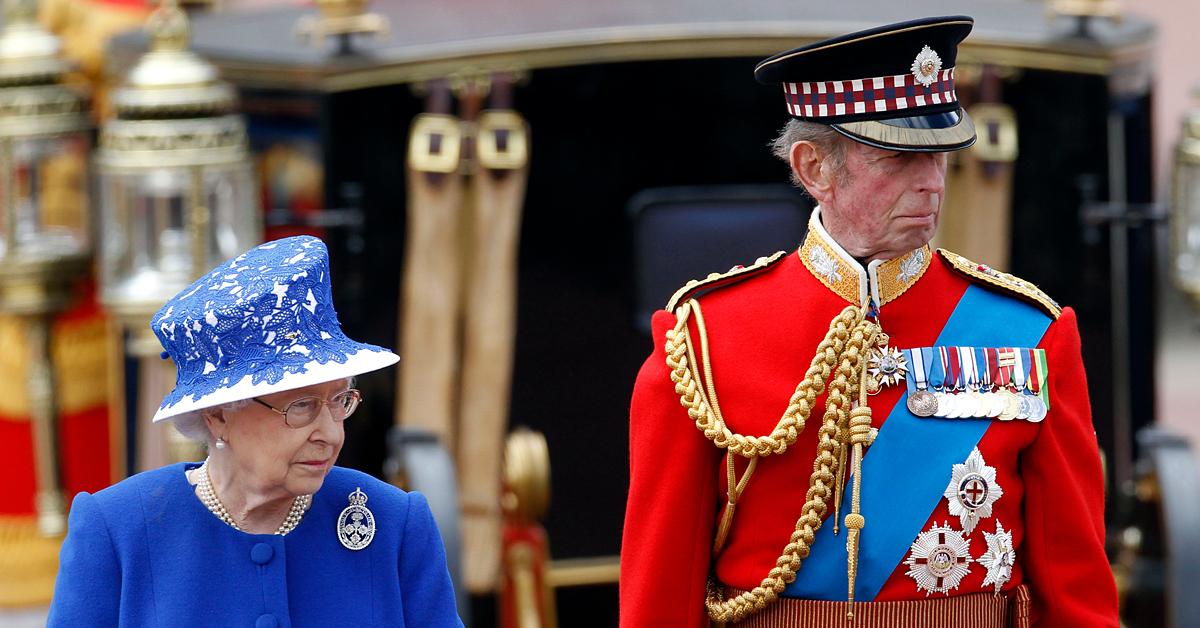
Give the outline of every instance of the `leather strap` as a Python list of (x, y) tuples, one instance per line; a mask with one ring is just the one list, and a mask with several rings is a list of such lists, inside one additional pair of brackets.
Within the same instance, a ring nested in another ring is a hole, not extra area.
[(462, 259), (459, 255), (465, 192), (464, 176), (459, 172), (462, 143), (461, 122), (449, 114), (450, 92), (444, 81), (431, 85), (427, 113), (416, 117), (412, 127), (407, 168), (408, 195), (406, 255), (402, 279), (400, 325), (400, 353), (403, 357), (399, 365), (397, 411), (399, 425), (432, 432), (453, 454), (456, 442), (454, 437), (462, 291)]
[(510, 80), (500, 75), (492, 77), (490, 106), (477, 119), (469, 196), (466, 262), (463, 320), (463, 358), (459, 397), (460, 407), (457, 452), (463, 510), (462, 529), (464, 546), (466, 587), (474, 594), (494, 590), (500, 570), (501, 524), (500, 495), (504, 441), (508, 426), (516, 319), (517, 252), (528, 171), (528, 130), (524, 119), (511, 109)]

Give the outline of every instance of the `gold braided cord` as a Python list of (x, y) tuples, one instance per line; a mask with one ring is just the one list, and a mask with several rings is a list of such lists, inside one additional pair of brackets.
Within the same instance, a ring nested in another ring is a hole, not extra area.
[[(677, 325), (666, 333), (665, 351), (667, 364), (671, 371), (670, 376), (681, 402), (704, 435), (717, 446), (748, 458), (783, 453), (795, 440), (810, 415), (816, 399), (822, 393), (847, 345), (853, 329), (864, 324), (862, 308), (848, 306), (832, 320), (827, 335), (818, 346), (817, 351), (805, 376), (797, 386), (782, 417), (770, 434), (763, 436), (747, 436), (733, 433), (714, 412), (707, 399), (702, 385), (697, 382), (699, 374), (692, 371), (696, 368), (688, 322), (693, 310), (699, 308), (699, 303), (692, 299), (677, 309)], [(698, 319), (698, 331), (702, 337), (708, 335)], [(704, 361), (710, 361), (710, 356), (704, 355)], [(846, 377), (848, 381), (857, 374)], [(855, 355), (862, 349), (861, 343)]]
[[(695, 304), (693, 310), (700, 336), (701, 352), (703, 356), (703, 371), (707, 400), (716, 418), (724, 425), (724, 419), (721, 412), (712, 374), (710, 353), (704, 318), (698, 302), (693, 300)], [(693, 358), (692, 364), (694, 368), (696, 363)], [(689, 356), (695, 357), (689, 352)], [(688, 339), (690, 345), (690, 335)]]
[[(839, 535), (839, 525), (841, 521), (840, 511), (843, 500), (849, 442), (849, 416), (842, 412), (838, 424), (838, 438), (839, 442), (837, 476), (834, 488), (833, 502), (834, 506), (833, 525), (833, 535)], [(858, 377), (852, 380), (852, 388), (859, 391), (860, 398), (865, 398), (868, 391), (866, 386), (861, 386), (860, 382), (866, 381), (866, 372), (868, 365), (868, 360), (861, 360), (861, 368), (853, 371)], [(869, 346), (872, 341), (867, 341)]]
[[(865, 362), (865, 353), (879, 331), (878, 326), (865, 320), (865, 310), (850, 305), (834, 318), (803, 379), (797, 386), (781, 419), (769, 435), (756, 437), (733, 433), (706, 399), (715, 397), (703, 316), (697, 313), (697, 329), (701, 337), (706, 385), (701, 383), (688, 325), (691, 315), (699, 310), (699, 303), (692, 299), (677, 309), (677, 325), (666, 333), (666, 359), (680, 401), (703, 434), (718, 447), (751, 459), (746, 476), (751, 472), (758, 457), (782, 453), (795, 441), (810, 415), (817, 396), (828, 390), (822, 424), (818, 431), (818, 445), (804, 505), (794, 530), (775, 565), (757, 587), (727, 600), (712, 582), (705, 597), (710, 619), (720, 622), (736, 622), (774, 602), (794, 577), (801, 564), (810, 554), (811, 544), (828, 508), (828, 501), (834, 489), (839, 463), (837, 452), (846, 437), (846, 426), (853, 421), (846, 411), (851, 399), (861, 387), (859, 372)], [(732, 491), (718, 537), (723, 544), (737, 495), (743, 490), (747, 476)]]
[[(851, 513), (846, 516), (845, 525), (848, 530), (847, 545), (847, 573), (848, 579), (847, 618), (852, 620), (854, 616), (853, 607), (855, 596), (855, 587), (858, 568), (858, 556), (861, 531), (865, 526), (865, 517), (861, 514), (860, 497), (863, 450), (871, 441), (872, 411), (868, 404), (868, 391), (866, 386), (860, 386), (859, 392), (860, 397), (858, 406), (851, 411), (849, 421), (849, 441), (853, 448), (852, 458), (853, 472), (853, 480), (851, 502)], [(861, 381), (866, 379), (866, 361), (862, 363)]]
[[(756, 469), (758, 458), (753, 456), (739, 481), (736, 475), (734, 454), (726, 453), (727, 472), (727, 502), (723, 510), (713, 546), (713, 555), (719, 554), (727, 539), (735, 512), (738, 500)], [(700, 347), (702, 355), (704, 387), (701, 392), (719, 424), (725, 424), (718, 399), (712, 374), (711, 361), (708, 357), (710, 353), (704, 317), (697, 301), (693, 310), (700, 333)], [(697, 364), (693, 345), (688, 337), (687, 341), (689, 362), (693, 369)], [(693, 378), (700, 379), (699, 374), (693, 371)]]
[(832, 532), (835, 536), (839, 534), (840, 510), (843, 499), (843, 489), (845, 481), (847, 446), (843, 437), (845, 432), (839, 431), (838, 463), (837, 474), (834, 490), (833, 501), (834, 505), (833, 526)]
[(751, 458), (740, 480), (736, 478), (733, 454), (726, 453), (727, 467), (727, 491), (728, 499), (723, 511), (713, 545), (713, 556), (718, 555), (723, 548), (728, 536), (738, 501), (756, 468), (759, 457)]

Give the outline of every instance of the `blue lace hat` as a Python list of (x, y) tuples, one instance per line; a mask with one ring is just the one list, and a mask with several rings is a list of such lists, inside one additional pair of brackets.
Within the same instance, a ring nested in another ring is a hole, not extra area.
[(323, 242), (315, 237), (301, 236), (265, 243), (217, 267), (167, 302), (151, 320), (151, 327), (177, 368), (176, 388), (165, 397), (153, 420), (159, 422), (217, 405), (344, 378), (396, 364), (398, 356), (384, 348), (354, 341), (343, 333), (332, 303), (328, 251)]

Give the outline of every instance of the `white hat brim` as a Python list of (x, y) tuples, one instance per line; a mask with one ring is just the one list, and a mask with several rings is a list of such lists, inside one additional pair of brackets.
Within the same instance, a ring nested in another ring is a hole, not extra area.
[(392, 351), (361, 349), (349, 356), (344, 364), (332, 361), (323, 364), (314, 361), (307, 364), (302, 373), (286, 374), (275, 384), (253, 383), (253, 375), (247, 375), (236, 384), (199, 397), (186, 397), (178, 403), (167, 407), (160, 407), (153, 418), (154, 423), (174, 418), (200, 410), (228, 403), (295, 389), (358, 375), (391, 366), (399, 361), (399, 357)]

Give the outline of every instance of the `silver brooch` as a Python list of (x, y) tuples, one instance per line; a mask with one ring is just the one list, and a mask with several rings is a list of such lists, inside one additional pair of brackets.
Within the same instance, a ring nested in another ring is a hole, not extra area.
[(934, 525), (930, 530), (920, 533), (911, 546), (909, 555), (904, 562), (910, 567), (906, 574), (916, 581), (918, 590), (925, 590), (927, 595), (934, 593), (943, 593), (948, 595), (949, 589), (957, 589), (962, 580), (970, 571), (969, 564), (973, 561), (969, 554), (969, 547), (961, 532), (952, 529), (944, 522), (941, 526)]
[(337, 534), (342, 545), (348, 549), (357, 551), (366, 548), (371, 542), (374, 536), (376, 528), (373, 514), (365, 505), (368, 497), (357, 487), (349, 496), (350, 505), (343, 509), (337, 520)]
[(1005, 531), (998, 519), (996, 520), (996, 533), (983, 532), (987, 545), (987, 550), (977, 561), (987, 569), (987, 573), (983, 582), (984, 587), (993, 584), (997, 595), (1003, 585), (1011, 579), (1012, 571), (1016, 561), (1015, 549), (1013, 547), (1012, 535), (1010, 531)]
[(928, 87), (935, 82), (938, 72), (941, 70), (942, 62), (939, 56), (930, 47), (925, 45), (915, 58), (911, 67), (911, 71), (917, 82), (923, 86)]
[(996, 481), (996, 468), (986, 465), (977, 446), (971, 453), (964, 464), (953, 464), (952, 477), (944, 493), (948, 503), (950, 515), (959, 517), (965, 532), (970, 534), (980, 519), (992, 516), (992, 506), (1003, 494), (1003, 490)]

